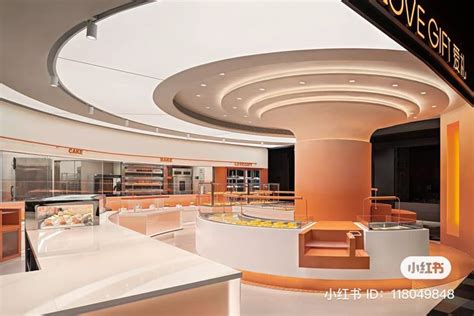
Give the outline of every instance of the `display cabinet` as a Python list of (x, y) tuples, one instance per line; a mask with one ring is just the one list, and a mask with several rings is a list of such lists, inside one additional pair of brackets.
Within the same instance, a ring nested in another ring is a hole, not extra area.
[(54, 228), (69, 228), (79, 226), (83, 226), (100, 225), (99, 217), (101, 212), (105, 210), (105, 203), (103, 195), (64, 195), (60, 196), (34, 200), (27, 200), (25, 203), (25, 226), (27, 230), (32, 230)]
[(246, 216), (241, 214), (233, 213), (201, 213), (200, 216), (204, 219), (215, 222), (234, 225), (245, 226), (257, 227), (268, 228), (291, 229), (299, 229), (307, 225), (307, 222), (288, 221), (278, 220), (271, 220), (255, 218)]
[(122, 173), (122, 195), (150, 195), (163, 194), (164, 190), (164, 166), (147, 164), (132, 164), (124, 163)]

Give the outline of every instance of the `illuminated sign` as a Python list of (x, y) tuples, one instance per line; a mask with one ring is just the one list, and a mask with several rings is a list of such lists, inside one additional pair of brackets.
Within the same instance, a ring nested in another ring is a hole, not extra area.
[(467, 21), (463, 21), (463, 15), (470, 11), (469, 5), (463, 9), (464, 5), (459, 2), (424, 0), (342, 0), (348, 5), (375, 25), (423, 61), (464, 97), (469, 103), (473, 104), (473, 84), (470, 59), (471, 54), (471, 36)]
[(71, 154), (77, 154), (82, 155), (83, 153), (83, 149), (75, 148), (69, 148), (68, 151)]

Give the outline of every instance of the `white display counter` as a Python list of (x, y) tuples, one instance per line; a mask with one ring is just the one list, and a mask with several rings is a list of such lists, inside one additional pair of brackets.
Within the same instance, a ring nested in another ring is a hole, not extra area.
[[(55, 313), (62, 314), (76, 314), (142, 302), (146, 299), (165, 299), (168, 295), (193, 291), (192, 299), (196, 300), (196, 291), (203, 289), (203, 298), (195, 302), (213, 308), (208, 299), (210, 286), (222, 284), (226, 290), (218, 300), (225, 299), (225, 309), (230, 314), (239, 314), (240, 272), (225, 266), (122, 227), (110, 222), (108, 218), (110, 214), (101, 214), (101, 225), (67, 229), (29, 230), (27, 235), (40, 270), (0, 276), (0, 315), (15, 315)], [(180, 301), (185, 301), (187, 296), (183, 294)]]
[(182, 229), (182, 212), (181, 208), (175, 207), (170, 208), (150, 209), (142, 209), (131, 211), (122, 211), (117, 214), (111, 215), (117, 217), (117, 224), (148, 236), (154, 236), (160, 234), (171, 232)]
[(370, 256), (370, 269), (333, 269), (305, 268), (299, 267), (299, 234), (303, 229), (271, 228), (236, 225), (211, 221), (198, 216), (196, 223), (196, 249), (200, 255), (240, 270), (278, 276), (321, 279), (350, 280), (392, 279), (403, 278), (400, 269), (400, 263), (406, 256), (424, 256), (429, 254), (429, 231), (425, 229), (418, 229), (391, 231), (369, 231), (365, 226), (358, 224), (364, 231), (364, 247)]

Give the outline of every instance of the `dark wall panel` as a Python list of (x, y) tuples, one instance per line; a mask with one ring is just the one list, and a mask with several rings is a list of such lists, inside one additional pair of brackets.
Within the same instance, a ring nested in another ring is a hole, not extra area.
[(269, 170), (268, 179), (269, 183), (280, 183), (280, 190), (285, 191), (294, 191), (294, 146), (281, 148), (269, 149), (268, 154), (268, 172)]

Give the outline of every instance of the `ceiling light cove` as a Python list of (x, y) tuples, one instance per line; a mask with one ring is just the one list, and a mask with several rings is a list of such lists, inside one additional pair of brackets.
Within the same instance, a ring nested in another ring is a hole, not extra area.
[[(215, 62), (183, 71), (165, 80), (158, 85), (154, 93), (155, 103), (164, 111), (176, 117), (209, 127), (218, 127), (226, 130), (253, 133), (270, 136), (292, 135), (304, 125), (321, 133), (330, 133), (326, 130), (317, 128), (333, 121), (356, 120), (363, 126), (347, 124), (342, 137), (357, 139), (365, 139), (371, 129), (404, 123), (415, 115), (420, 119), (432, 118), (449, 107), (460, 105), (459, 98), (453, 97), (452, 90), (423, 64), (407, 52), (369, 49), (343, 50), (331, 49), (327, 50), (294, 51), (239, 57)], [(202, 95), (200, 99), (217, 111), (207, 111), (196, 101), (194, 89), (195, 82), (200, 80), (207, 85), (206, 95)], [(223, 69), (225, 80), (215, 75), (215, 68)], [(359, 130), (364, 130), (360, 135), (352, 136)], [(313, 117), (314, 123), (306, 121)], [(420, 91), (424, 93), (424, 97), (420, 98)]]

